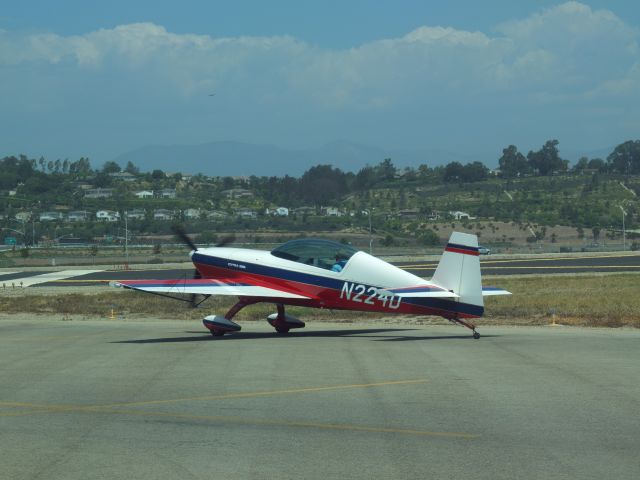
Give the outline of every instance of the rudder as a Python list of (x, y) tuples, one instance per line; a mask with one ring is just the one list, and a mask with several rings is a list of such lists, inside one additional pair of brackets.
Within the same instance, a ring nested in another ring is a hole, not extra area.
[(472, 316), (481, 316), (483, 311), (483, 299), (481, 275), (478, 246), (478, 239), (476, 235), (458, 232), (453, 232), (432, 278), (432, 282), (459, 295), (458, 302), (478, 307), (479, 315)]

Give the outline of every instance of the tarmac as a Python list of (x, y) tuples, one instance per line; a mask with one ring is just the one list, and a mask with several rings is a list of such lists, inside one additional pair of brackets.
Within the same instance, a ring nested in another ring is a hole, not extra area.
[(474, 341), (465, 329), (453, 326), (408, 326), (377, 323), (348, 324), (311, 322), (306, 329), (280, 337), (264, 322), (244, 322), (242, 333), (215, 339), (198, 322), (110, 320), (86, 320), (0, 315), (0, 477), (4, 479), (243, 479), (384, 478), (571, 479), (640, 479), (640, 415), (640, 331), (559, 327), (479, 327), (483, 337)]

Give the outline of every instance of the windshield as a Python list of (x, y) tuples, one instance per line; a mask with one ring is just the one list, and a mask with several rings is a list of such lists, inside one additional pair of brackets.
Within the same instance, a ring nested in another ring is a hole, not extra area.
[(351, 246), (332, 241), (319, 239), (299, 239), (290, 241), (274, 249), (271, 254), (277, 257), (325, 269), (340, 271), (333, 267), (337, 265), (344, 266), (357, 250)]

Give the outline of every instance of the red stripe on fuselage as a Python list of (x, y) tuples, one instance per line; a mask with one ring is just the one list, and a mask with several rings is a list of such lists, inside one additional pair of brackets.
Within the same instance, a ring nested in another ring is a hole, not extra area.
[(377, 296), (371, 299), (374, 304), (364, 303), (370, 296), (366, 293), (362, 294), (359, 301), (353, 301), (355, 293), (351, 295), (351, 300), (345, 298), (341, 290), (269, 276), (205, 264), (197, 263), (196, 267), (204, 278), (214, 279), (218, 278), (231, 279), (254, 285), (281, 290), (287, 292), (312, 297), (308, 299), (296, 299), (265, 297), (262, 301), (290, 305), (341, 310), (348, 310), (419, 315), (434, 315), (449, 318), (455, 317), (460, 318), (477, 318), (477, 316), (452, 310), (447, 310), (408, 303), (401, 300), (398, 308), (389, 308), (384, 306)]

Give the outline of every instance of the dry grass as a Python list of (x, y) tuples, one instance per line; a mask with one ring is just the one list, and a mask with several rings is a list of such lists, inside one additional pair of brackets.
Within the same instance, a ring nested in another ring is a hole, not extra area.
[[(500, 276), (486, 279), (485, 284), (498, 286), (511, 291), (514, 295), (502, 297), (490, 297), (486, 299), (486, 316), (481, 320), (480, 324), (523, 325), (540, 325), (555, 322), (567, 325), (610, 327), (630, 326), (640, 329), (640, 276), (635, 274), (620, 274), (616, 275), (602, 275), (514, 277)], [(194, 320), (211, 313), (223, 314), (235, 301), (234, 297), (212, 297), (199, 308), (189, 308), (188, 304), (164, 298), (121, 289), (95, 289), (85, 293), (66, 293), (71, 289), (61, 288), (55, 292), (39, 293), (37, 288), (0, 293), (0, 311), (7, 313), (28, 313), (80, 317), (109, 317), (112, 313), (119, 317), (132, 318), (151, 317), (156, 318)], [(366, 314), (361, 312), (335, 311), (289, 307), (288, 312), (305, 320), (354, 322), (365, 317), (420, 324), (440, 322), (436, 318), (392, 317), (382, 314)], [(239, 320), (260, 319), (275, 311), (273, 305), (259, 304), (245, 308), (238, 316)]]
[(629, 326), (640, 328), (640, 276), (636, 274), (620, 274), (616, 275), (566, 275), (514, 278), (502, 276), (486, 279), (485, 284), (495, 284), (512, 292), (513, 296), (486, 298), (486, 321), (504, 324), (516, 323), (545, 324), (555, 322), (570, 325), (614, 327)]

